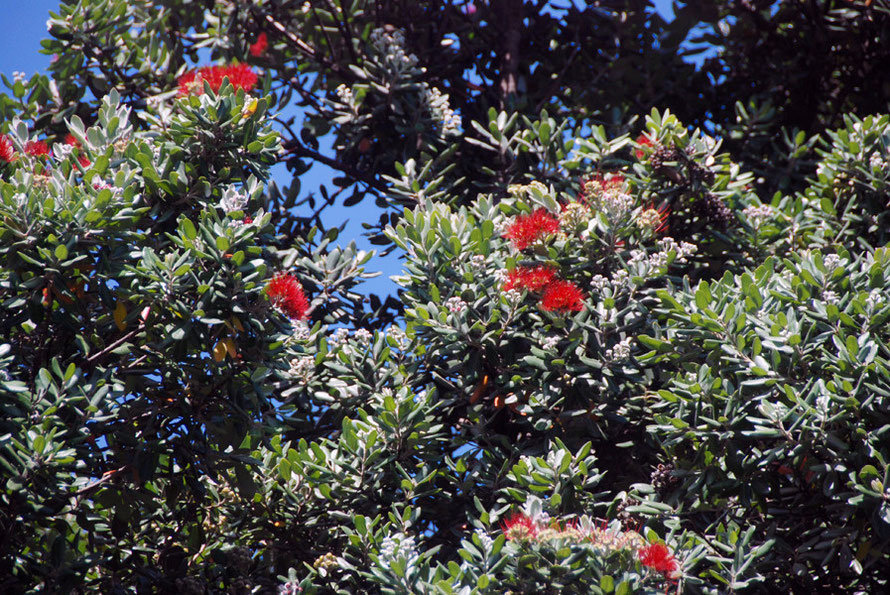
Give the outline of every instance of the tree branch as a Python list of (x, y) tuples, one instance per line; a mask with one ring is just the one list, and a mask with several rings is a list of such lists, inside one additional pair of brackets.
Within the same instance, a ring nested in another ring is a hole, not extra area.
[(501, 109), (506, 109), (508, 95), (517, 94), (517, 85), (518, 69), (520, 61), (520, 45), (522, 34), (522, 24), (523, 0), (500, 0), (497, 7), (499, 14), (499, 19), (503, 24), (504, 29), (502, 33), (501, 76), (500, 84), (501, 98)]
[(295, 138), (292, 138), (283, 144), (284, 150), (291, 155), (285, 160), (287, 161), (304, 157), (312, 159), (339, 171), (343, 172), (357, 181), (364, 183), (380, 192), (385, 192), (389, 189), (386, 185), (365, 173), (358, 170), (333, 158), (327, 156), (304, 145)]

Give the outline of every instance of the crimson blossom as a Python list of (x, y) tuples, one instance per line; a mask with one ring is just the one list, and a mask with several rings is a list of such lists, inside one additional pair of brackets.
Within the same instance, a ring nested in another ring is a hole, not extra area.
[[(652, 140), (647, 136), (643, 133), (636, 139), (636, 143), (641, 147), (636, 149), (635, 149), (634, 153), (637, 159), (641, 160), (645, 157), (647, 149), (651, 149), (654, 145)], [(642, 148), (645, 147), (646, 149)]]
[(72, 134), (67, 134), (64, 140), (65, 144), (73, 147), (77, 152), (77, 159), (81, 166), (85, 168), (90, 166), (91, 162), (82, 152), (82, 145)]
[(570, 281), (560, 280), (556, 280), (547, 285), (541, 298), (541, 307), (547, 311), (556, 311), (560, 312), (579, 311), (583, 310), (583, 303), (584, 295), (580, 288)]
[(256, 57), (262, 56), (266, 49), (268, 45), (267, 33), (261, 32), (254, 43), (250, 45), (249, 50), (250, 55)]
[(539, 208), (529, 215), (519, 215), (507, 229), (504, 236), (512, 240), (514, 247), (520, 250), (526, 249), (530, 245), (549, 234), (553, 234), (559, 231), (559, 222), (543, 208)]
[(670, 550), (663, 544), (657, 543), (653, 543), (642, 548), (638, 552), (638, 556), (640, 561), (643, 565), (653, 569), (667, 576), (669, 576), (678, 570), (678, 564)]
[(504, 290), (508, 291), (514, 289), (523, 288), (534, 292), (541, 291), (554, 280), (556, 273), (553, 269), (545, 266), (529, 267), (524, 267), (520, 266), (510, 271), (504, 286)]
[(214, 92), (218, 92), (225, 78), (227, 78), (235, 89), (242, 89), (246, 92), (253, 90), (259, 78), (249, 65), (245, 64), (223, 66), (206, 66), (186, 72), (177, 79), (179, 86), (179, 95), (182, 96), (191, 94), (200, 95), (204, 93), (203, 81), (206, 81)]
[(289, 274), (280, 273), (271, 279), (265, 290), (274, 306), (280, 310), (284, 315), (293, 320), (302, 320), (307, 317), (309, 304), (301, 285), (297, 279)]
[(522, 513), (515, 513), (505, 520), (501, 525), (503, 533), (508, 540), (517, 540), (532, 539), (537, 536), (539, 528), (536, 522), (530, 517)]
[(48, 146), (45, 141), (30, 141), (25, 144), (24, 151), (29, 155), (36, 157), (46, 157), (50, 155), (50, 151)]
[(15, 160), (15, 150), (12, 143), (6, 135), (2, 135), (0, 138), (0, 160), (10, 163)]

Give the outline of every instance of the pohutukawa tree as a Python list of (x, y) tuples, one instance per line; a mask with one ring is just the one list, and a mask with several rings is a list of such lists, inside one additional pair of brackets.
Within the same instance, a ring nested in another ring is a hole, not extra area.
[[(63, 3), (47, 22), (50, 74), (4, 80), (0, 116), (0, 591), (98, 593), (563, 593), (884, 592), (890, 571), (890, 253), (887, 249), (890, 116), (883, 114), (889, 90), (872, 84), (886, 68), (890, 4), (815, 0), (803, 8), (776, 2), (678, 2), (668, 23), (644, 0), (554, 4), (529, 0), (464, 2), (78, 0)], [(392, 296), (364, 295), (361, 281), (379, 272), (373, 255), (342, 239), (335, 217), (362, 201), (370, 241), (402, 258)], [(318, 193), (302, 189), (300, 179), (316, 163), (338, 172)], [(688, 59), (704, 42), (711, 57), (696, 64)]]

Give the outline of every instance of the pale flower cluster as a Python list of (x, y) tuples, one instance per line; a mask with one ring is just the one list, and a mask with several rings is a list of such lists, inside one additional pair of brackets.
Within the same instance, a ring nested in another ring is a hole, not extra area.
[(354, 339), (361, 345), (365, 346), (369, 345), (374, 335), (367, 329), (363, 328), (360, 328), (355, 331), (354, 335)]
[(866, 304), (870, 311), (874, 311), (881, 307), (884, 303), (884, 297), (879, 289), (873, 289), (870, 293), (866, 300)]
[(67, 159), (74, 150), (76, 148), (72, 145), (66, 144), (55, 144), (52, 153), (56, 156), (59, 161), (63, 161)]
[(585, 195), (593, 207), (603, 213), (612, 221), (619, 221), (634, 208), (635, 200), (626, 190), (626, 184), (620, 179), (614, 179), (604, 180), (588, 180), (584, 185)]
[(342, 327), (337, 329), (329, 336), (328, 341), (329, 345), (333, 348), (335, 348), (343, 344), (347, 341), (349, 334), (348, 329)]
[(826, 303), (831, 304), (835, 304), (839, 303), (839, 295), (834, 291), (825, 289), (822, 293), (822, 300)]
[(593, 275), (590, 281), (590, 285), (591, 289), (598, 293), (602, 293), (607, 288), (611, 287), (613, 291), (617, 291), (626, 284), (630, 274), (625, 269), (619, 269), (613, 273), (613, 275), (611, 279), (600, 274)]
[(227, 213), (238, 211), (243, 211), (247, 204), (249, 198), (246, 193), (240, 192), (230, 186), (224, 192), (219, 206)]
[(655, 209), (649, 208), (644, 210), (636, 217), (635, 222), (640, 229), (656, 230), (662, 225), (662, 218), (660, 213)]
[(697, 246), (691, 243), (683, 241), (678, 244), (672, 237), (665, 237), (658, 242), (662, 252), (669, 252), (674, 251), (676, 254), (676, 262), (683, 263), (687, 262), (688, 257), (694, 255), (697, 251)]
[(555, 336), (550, 336), (552, 337), (547, 337), (542, 340), (541, 344), (541, 348), (546, 351), (554, 350), (559, 342), (559, 337)]
[(829, 275), (841, 265), (841, 258), (836, 254), (827, 254), (823, 259), (823, 263), (826, 269), (827, 274)]
[(545, 194), (549, 192), (547, 186), (536, 180), (528, 184), (513, 184), (508, 186), (507, 191), (511, 197), (520, 200), (528, 200), (533, 190), (541, 194)]
[(297, 380), (303, 384), (307, 384), (315, 373), (315, 363), (314, 358), (307, 356), (300, 356), (291, 360), (288, 375)]
[(522, 291), (514, 288), (504, 291), (503, 294), (508, 303), (515, 306), (521, 302), (523, 297)]
[(659, 251), (648, 255), (644, 250), (639, 249), (631, 250), (628, 262), (630, 266), (641, 265), (645, 268), (644, 274), (661, 271), (669, 262), (671, 253), (675, 253), (675, 262), (682, 263), (687, 262), (688, 257), (697, 252), (697, 247), (693, 244), (686, 242), (677, 243), (672, 237), (665, 237), (658, 242)]
[(351, 88), (345, 84), (340, 84), (336, 89), (336, 94), (340, 102), (353, 108), (355, 107), (355, 98)]
[(475, 533), (479, 539), (484, 553), (487, 553), (491, 551), (494, 545), (494, 541), (484, 530), (477, 528), (475, 531)]
[(407, 567), (413, 566), (419, 559), (414, 538), (403, 533), (397, 533), (390, 537), (385, 537), (382, 541), (378, 554), (378, 558), (380, 565), (386, 568), (390, 567), (391, 563), (399, 559), (404, 560)]
[(383, 28), (377, 28), (372, 31), (370, 38), (372, 44), (377, 51), (384, 57), (385, 61), (394, 66), (397, 71), (407, 70), (416, 66), (418, 62), (417, 56), (412, 53), (406, 52), (404, 47), (405, 41), (404, 32), (399, 29), (388, 31)]
[(426, 104), (432, 118), (440, 123), (440, 134), (443, 136), (458, 132), (461, 125), (461, 120), (455, 111), (450, 106), (448, 94), (444, 94), (438, 89), (424, 84), (421, 91), (422, 95), (421, 99)]
[(449, 311), (453, 313), (457, 313), (461, 312), (465, 309), (467, 305), (465, 301), (460, 298), (455, 296), (450, 298), (445, 302), (445, 306)]
[(588, 208), (580, 202), (572, 202), (565, 205), (559, 216), (560, 227), (567, 229), (574, 229), (587, 224), (590, 218), (590, 213)]
[(391, 326), (387, 334), (394, 340), (398, 348), (403, 351), (410, 347), (410, 341), (404, 330), (397, 326)]
[(602, 208), (611, 219), (616, 220), (620, 219), (634, 207), (634, 198), (629, 194), (622, 191), (611, 191), (603, 194)]
[(616, 291), (617, 290), (626, 285), (629, 278), (629, 273), (623, 269), (619, 269), (614, 272), (611, 282)]
[(480, 270), (485, 268), (486, 258), (484, 255), (479, 254), (471, 256), (469, 264), (471, 268), (476, 270)]
[(94, 178), (94, 181), (92, 185), (93, 189), (97, 191), (107, 190), (111, 191), (113, 199), (120, 199), (123, 193), (123, 189), (117, 186), (112, 185), (103, 180)]
[(613, 346), (612, 348), (606, 349), (605, 354), (606, 359), (612, 361), (623, 361), (630, 357), (632, 338), (628, 337)]
[(611, 286), (611, 281), (606, 277), (599, 274), (595, 274), (591, 279), (590, 283), (590, 287), (594, 290), (598, 292), (602, 292), (606, 288)]
[(751, 223), (753, 227), (758, 228), (765, 221), (773, 215), (773, 210), (771, 206), (767, 205), (753, 206), (754, 205), (744, 208), (743, 213), (745, 216)]

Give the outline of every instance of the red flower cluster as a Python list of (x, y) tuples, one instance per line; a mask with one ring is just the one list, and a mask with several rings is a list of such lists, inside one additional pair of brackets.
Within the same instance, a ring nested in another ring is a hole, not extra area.
[(544, 290), (541, 300), (541, 307), (547, 311), (557, 311), (561, 312), (576, 311), (582, 311), (584, 294), (573, 282), (562, 280), (555, 280), (548, 285)]
[(274, 306), (290, 319), (301, 320), (306, 318), (309, 306), (308, 301), (300, 284), (292, 275), (280, 273), (269, 282), (265, 290)]
[(6, 135), (0, 136), (0, 160), (10, 163), (14, 161), (16, 157), (15, 154), (15, 150), (12, 143)]
[(26, 154), (36, 157), (47, 157), (50, 155), (50, 151), (45, 141), (28, 141), (25, 145), (24, 149)]
[(532, 539), (538, 534), (539, 528), (536, 522), (531, 518), (522, 513), (514, 513), (511, 517), (507, 518), (501, 525), (502, 531), (507, 539), (512, 540)]
[(536, 210), (530, 215), (519, 215), (509, 227), (504, 235), (513, 241), (514, 246), (519, 250), (523, 250), (538, 240), (549, 234), (556, 233), (559, 229), (559, 222), (544, 209), (541, 208)]
[(638, 553), (639, 560), (643, 565), (653, 569), (667, 576), (677, 571), (678, 565), (673, 555), (665, 545), (658, 543), (653, 543), (640, 549)]
[[(642, 132), (636, 139), (636, 143), (642, 147), (652, 147), (653, 143), (651, 139)], [(637, 148), (634, 152), (637, 159), (641, 161), (646, 154), (646, 150), (642, 148)]]
[(87, 157), (81, 153), (81, 144), (72, 134), (67, 134), (64, 140), (65, 144), (74, 147), (76, 150), (77, 159), (81, 166), (85, 168), (91, 165), (91, 161)]
[(518, 289), (525, 289), (532, 292), (542, 292), (540, 305), (545, 311), (558, 312), (581, 311), (583, 306), (584, 293), (573, 283), (556, 277), (557, 273), (553, 268), (543, 266), (535, 267), (518, 267), (510, 271), (504, 284), (503, 289), (507, 291)]
[(230, 83), (237, 89), (242, 88), (248, 93), (256, 86), (258, 78), (249, 65), (243, 64), (224, 66), (207, 66), (186, 72), (178, 78), (179, 92), (181, 96), (192, 94), (201, 95), (204, 91), (203, 82), (207, 81), (210, 87), (214, 92), (218, 92), (225, 78), (229, 79)]
[(669, 220), (671, 212), (671, 204), (668, 202), (661, 207), (656, 209), (659, 215), (660, 220), (660, 224), (655, 230), (656, 233), (662, 235), (670, 232), (670, 225)]
[(507, 280), (504, 285), (504, 290), (508, 291), (514, 289), (522, 288), (535, 292), (540, 291), (554, 280), (556, 273), (552, 268), (541, 266), (536, 267), (518, 267), (509, 271)]
[(621, 174), (611, 174), (605, 177), (601, 172), (590, 176), (582, 180), (581, 188), (582, 192), (582, 197), (589, 199), (593, 199), (606, 193), (621, 191), (625, 183), (625, 177)]
[(250, 55), (256, 57), (260, 57), (265, 51), (268, 45), (267, 35), (265, 32), (261, 32), (254, 43), (250, 45), (249, 50)]

